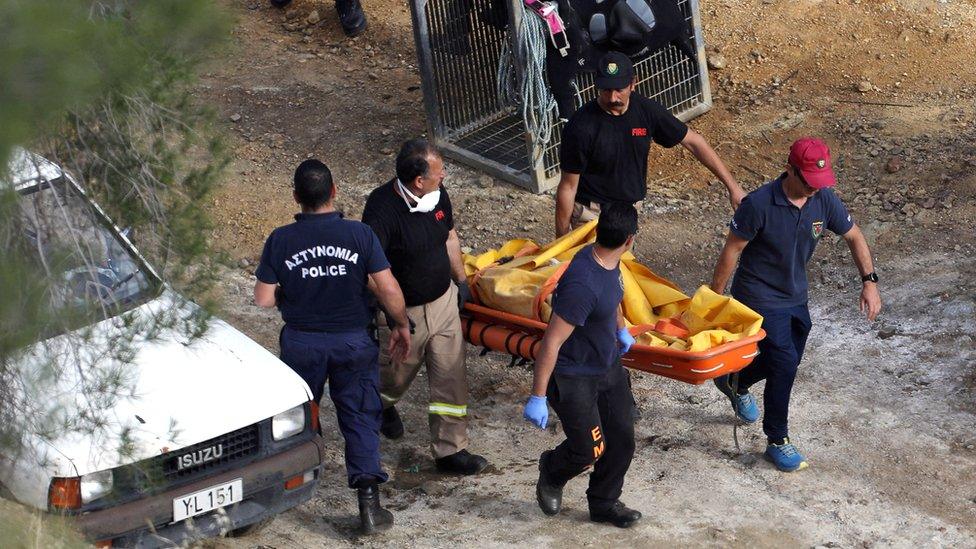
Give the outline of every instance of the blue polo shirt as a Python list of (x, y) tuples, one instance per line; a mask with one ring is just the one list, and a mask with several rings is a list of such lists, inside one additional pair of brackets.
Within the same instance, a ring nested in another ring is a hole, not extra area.
[(267, 239), (256, 273), (257, 279), (264, 283), (280, 285), (278, 307), (286, 324), (297, 330), (328, 332), (351, 332), (365, 329), (369, 321), (367, 276), (390, 267), (375, 234), (370, 227), (360, 222), (342, 219), (340, 212), (317, 214), (296, 214), (294, 223), (275, 229)]
[(806, 267), (825, 229), (839, 235), (847, 233), (854, 225), (847, 209), (831, 189), (823, 189), (807, 200), (802, 208), (798, 208), (789, 201), (783, 189), (784, 172), (778, 179), (767, 183), (749, 194), (736, 211), (730, 223), (730, 232), (749, 241), (742, 253), (732, 282), (731, 293), (735, 298), (751, 307), (773, 309), (797, 306), (807, 302), (808, 286)]
[(576, 253), (570, 265), (560, 279), (553, 295), (553, 312), (576, 327), (560, 349), (556, 361), (555, 372), (564, 375), (598, 376), (605, 374), (618, 360), (619, 354), (616, 337), (618, 307), (623, 297), (623, 291), (619, 267), (608, 271), (595, 261), (592, 245), (583, 248)]

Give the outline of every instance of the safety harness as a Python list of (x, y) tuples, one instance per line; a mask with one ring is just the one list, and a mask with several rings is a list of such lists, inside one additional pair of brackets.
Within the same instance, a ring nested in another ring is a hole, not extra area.
[(524, 0), (525, 6), (539, 17), (546, 25), (547, 32), (551, 42), (555, 49), (559, 51), (560, 55), (564, 57), (568, 55), (570, 48), (566, 25), (560, 16), (558, 11), (557, 6), (554, 2), (543, 2), (539, 0)]
[[(604, 49), (610, 49), (623, 52), (629, 55), (638, 55), (647, 50), (646, 38), (656, 29), (658, 19), (649, 0), (598, 0), (594, 11), (585, 25), (592, 43)], [(526, 7), (534, 13), (545, 23), (551, 43), (563, 58), (568, 55), (571, 47), (566, 24), (560, 15), (556, 2), (544, 2), (540, 0), (523, 0)]]
[(597, 0), (596, 11), (591, 15), (587, 25), (591, 41), (597, 46), (622, 52), (632, 56), (641, 54), (647, 48), (646, 39), (657, 25), (657, 18), (649, 1), (645, 0)]

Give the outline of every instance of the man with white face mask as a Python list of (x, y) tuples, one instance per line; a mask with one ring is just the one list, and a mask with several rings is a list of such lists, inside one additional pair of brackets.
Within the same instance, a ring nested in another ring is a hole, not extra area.
[[(444, 163), (438, 151), (427, 141), (418, 139), (405, 142), (396, 158), (396, 178), (375, 189), (367, 198), (362, 220), (373, 228), (404, 294), (409, 318), (415, 326), (411, 339), (411, 350), (401, 363), (392, 362), (387, 353), (381, 353), (381, 394), (384, 406), (381, 434), (391, 439), (400, 438), (405, 430), (395, 405), (408, 389), (422, 364), (426, 364), (429, 389), (428, 413), (432, 450), (437, 469), (443, 472), (468, 475), (480, 472), (488, 465), (483, 457), (468, 452), (467, 417), (468, 391), (465, 366), (464, 345), (458, 308), (469, 296), (450, 199), (442, 184), (445, 177)], [(383, 318), (378, 321), (381, 343), (390, 335)]]

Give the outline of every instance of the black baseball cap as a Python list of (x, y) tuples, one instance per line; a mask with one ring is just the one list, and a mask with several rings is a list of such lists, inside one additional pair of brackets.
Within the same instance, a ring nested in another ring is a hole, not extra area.
[(598, 63), (597, 74), (595, 78), (595, 84), (598, 89), (620, 89), (628, 87), (632, 83), (634, 76), (633, 66), (628, 56), (620, 52), (612, 51), (602, 56)]

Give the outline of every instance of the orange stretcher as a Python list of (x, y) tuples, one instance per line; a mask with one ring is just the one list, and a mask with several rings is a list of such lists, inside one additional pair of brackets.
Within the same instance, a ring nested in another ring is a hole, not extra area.
[[(757, 343), (767, 335), (761, 329), (756, 334), (736, 341), (725, 343), (704, 351), (697, 352), (676, 350), (671, 348), (636, 344), (621, 359), (624, 366), (637, 370), (648, 372), (691, 384), (701, 384), (716, 377), (741, 371), (759, 354)], [(470, 303), (465, 304), (462, 320), (462, 327), (465, 339), (472, 344), (527, 360), (535, 360), (547, 324), (540, 321)], [(634, 336), (644, 330), (640, 325), (629, 328)]]

